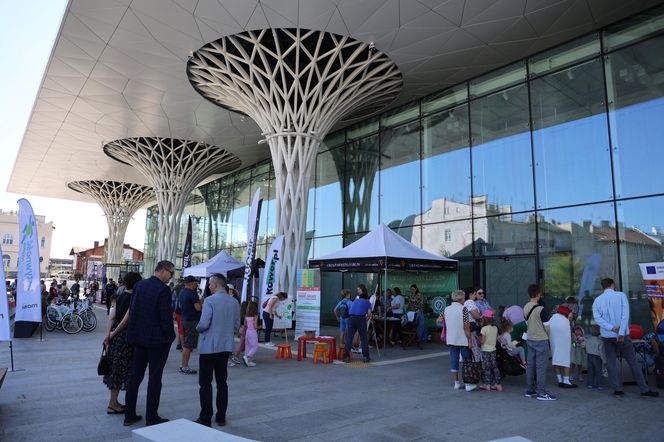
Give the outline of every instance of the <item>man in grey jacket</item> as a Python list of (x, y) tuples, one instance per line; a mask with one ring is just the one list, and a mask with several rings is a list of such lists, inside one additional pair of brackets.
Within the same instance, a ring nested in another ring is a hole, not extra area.
[(234, 348), (234, 335), (240, 324), (240, 307), (236, 300), (227, 294), (225, 277), (220, 274), (214, 274), (210, 278), (208, 283), (210, 290), (213, 294), (204, 300), (201, 317), (196, 329), (200, 333), (198, 351), (199, 349), (199, 391), (201, 410), (199, 417), (196, 422), (210, 427), (213, 413), (212, 400), (212, 380), (213, 372), (217, 385), (216, 406), (217, 410), (215, 421), (221, 426), (225, 425), (228, 400), (227, 373), (227, 361)]

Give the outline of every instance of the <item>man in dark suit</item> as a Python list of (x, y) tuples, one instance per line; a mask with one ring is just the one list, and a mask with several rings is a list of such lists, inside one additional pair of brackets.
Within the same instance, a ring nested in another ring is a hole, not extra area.
[(129, 312), (129, 319), (127, 335), (127, 342), (134, 346), (134, 355), (126, 391), (126, 401), (124, 425), (129, 426), (139, 421), (143, 418), (136, 414), (136, 405), (139, 387), (144, 377), (146, 368), (149, 364), (149, 376), (147, 392), (146, 415), (146, 425), (154, 425), (169, 421), (157, 415), (160, 398), (162, 373), (167, 360), (171, 344), (175, 338), (172, 317), (171, 291), (167, 284), (174, 274), (174, 264), (168, 261), (159, 261), (152, 277), (141, 281), (135, 285)]

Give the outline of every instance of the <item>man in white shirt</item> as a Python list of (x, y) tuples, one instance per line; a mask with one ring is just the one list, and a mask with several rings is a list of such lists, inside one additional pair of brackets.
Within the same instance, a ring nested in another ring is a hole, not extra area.
[(658, 392), (651, 391), (646, 383), (635, 355), (633, 344), (629, 335), (629, 305), (626, 295), (622, 292), (615, 291), (615, 282), (609, 278), (605, 278), (600, 282), (604, 291), (593, 303), (593, 314), (595, 321), (599, 326), (606, 356), (607, 369), (610, 380), (614, 387), (614, 395), (619, 397), (624, 395), (622, 388), (622, 382), (616, 366), (616, 356), (619, 352), (630, 367), (633, 376), (639, 387), (643, 397), (658, 397)]

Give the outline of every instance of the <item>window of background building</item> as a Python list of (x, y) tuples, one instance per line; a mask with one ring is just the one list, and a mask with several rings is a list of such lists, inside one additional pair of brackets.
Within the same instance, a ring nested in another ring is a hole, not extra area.
[(343, 203), (345, 183), (344, 167), (345, 163), (345, 150), (343, 146), (318, 154), (316, 164), (315, 207), (315, 216), (314, 220), (315, 226), (314, 237), (336, 235), (343, 233)]
[(3, 236), (3, 244), (6, 245), (12, 245), (13, 243), (13, 235), (9, 233), (8, 233)]
[(11, 258), (10, 256), (5, 254), (4, 256), (3, 254), (3, 265), (6, 267), (4, 268), (9, 268), (11, 265)]
[(45, 237), (41, 237), (40, 246), (42, 248), (46, 247), (45, 246), (45, 241), (46, 241)]

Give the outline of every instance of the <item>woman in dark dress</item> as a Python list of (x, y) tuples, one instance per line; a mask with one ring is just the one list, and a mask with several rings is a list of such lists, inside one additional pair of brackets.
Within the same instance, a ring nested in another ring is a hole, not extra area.
[(106, 337), (103, 344), (107, 346), (107, 353), (111, 359), (111, 367), (110, 374), (104, 377), (103, 381), (110, 390), (110, 398), (106, 414), (124, 414), (124, 406), (117, 401), (120, 390), (125, 390), (127, 378), (132, 357), (132, 348), (127, 342), (126, 336), (129, 308), (134, 284), (141, 280), (141, 275), (135, 272), (126, 273), (124, 278), (125, 290), (117, 296), (113, 307), (110, 312)]

